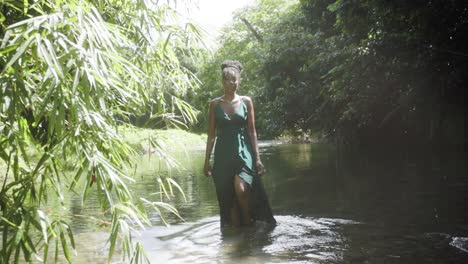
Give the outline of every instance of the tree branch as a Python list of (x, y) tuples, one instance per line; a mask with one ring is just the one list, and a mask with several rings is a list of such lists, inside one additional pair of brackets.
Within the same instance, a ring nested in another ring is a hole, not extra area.
[(250, 23), (247, 19), (241, 17), (240, 19), (244, 22), (249, 29), (254, 35), (261, 44), (263, 44), (263, 39), (262, 37), (255, 29)]

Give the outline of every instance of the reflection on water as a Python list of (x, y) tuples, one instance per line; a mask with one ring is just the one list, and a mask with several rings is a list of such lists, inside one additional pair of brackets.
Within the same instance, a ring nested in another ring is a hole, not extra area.
[[(187, 201), (177, 194), (169, 202), (177, 207), (185, 221), (166, 214), (171, 226), (166, 228), (159, 222), (160, 216), (154, 211), (150, 217), (155, 225), (141, 232), (136, 239), (142, 242), (152, 263), (319, 263), (323, 264), (342, 263), (409, 263), (413, 264), (440, 263), (468, 264), (468, 182), (464, 157), (449, 154), (439, 158), (422, 153), (413, 159), (403, 155), (387, 155), (367, 156), (359, 153), (350, 157), (337, 159), (334, 149), (321, 144), (269, 145), (262, 144), (262, 159), (269, 173), (263, 178), (278, 224), (272, 231), (260, 226), (248, 229), (220, 232), (217, 200), (212, 179), (202, 176), (203, 150), (184, 153), (181, 161), (186, 169), (181, 171), (162, 172), (151, 167), (151, 161), (142, 160), (136, 184), (132, 188), (137, 195), (149, 198), (159, 199), (150, 195), (158, 191), (157, 176), (166, 173), (179, 183), (187, 195)], [(78, 234), (78, 243), (94, 245), (100, 249), (80, 251), (74, 263), (88, 263), (91, 258), (99, 259), (106, 254), (105, 236), (100, 232), (95, 232), (79, 218), (71, 217)], [(87, 208), (81, 208), (78, 202), (73, 202), (70, 211), (74, 214), (98, 214), (98, 208), (94, 208), (92, 197)]]

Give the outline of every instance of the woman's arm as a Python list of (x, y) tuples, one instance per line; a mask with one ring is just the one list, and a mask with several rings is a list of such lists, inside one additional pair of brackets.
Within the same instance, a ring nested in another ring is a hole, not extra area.
[(212, 176), (212, 168), (210, 164), (210, 159), (212, 151), (216, 138), (215, 133), (216, 129), (215, 118), (215, 113), (216, 99), (212, 101), (211, 101), (210, 105), (209, 114), (209, 123), (208, 134), (206, 150), (204, 170), (205, 176), (209, 177)]
[(247, 124), (248, 132), (254, 153), (255, 159), (255, 163), (257, 170), (257, 171), (260, 175), (264, 174), (264, 167), (262, 162), (261, 162), (258, 145), (257, 136), (255, 125), (255, 115), (254, 110), (253, 103), (250, 97), (245, 96), (244, 98), (247, 103), (248, 113), (248, 122)]

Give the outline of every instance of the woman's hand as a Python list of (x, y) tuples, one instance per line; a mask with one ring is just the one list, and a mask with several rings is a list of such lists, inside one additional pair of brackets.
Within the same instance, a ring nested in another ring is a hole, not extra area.
[(207, 177), (211, 177), (212, 175), (212, 169), (211, 165), (207, 164), (205, 164), (204, 169), (204, 175)]
[(257, 160), (256, 163), (256, 168), (259, 175), (261, 176), (265, 173), (265, 169), (263, 163), (262, 164), (261, 160)]

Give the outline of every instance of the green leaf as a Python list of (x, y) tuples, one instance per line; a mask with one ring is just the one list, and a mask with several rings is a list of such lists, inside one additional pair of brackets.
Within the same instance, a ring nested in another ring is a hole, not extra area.
[(17, 49), (18, 47), (18, 45), (16, 44), (14, 45), (12, 45), (6, 48), (0, 50), (0, 55), (2, 54), (6, 54), (11, 52), (12, 51)]
[(63, 231), (61, 231), (60, 234), (60, 239), (63, 251), (66, 258), (68, 262), (68, 263), (72, 263), (72, 261), (68, 245), (65, 235)]
[(108, 262), (110, 262), (114, 253), (116, 243), (118, 234), (119, 234), (120, 224), (118, 220), (118, 214), (115, 212), (114, 211), (112, 222), (112, 226), (109, 239), (110, 245), (108, 260)]
[(176, 181), (171, 178), (166, 178), (167, 182), (168, 181), (170, 186), (175, 186), (183, 196), (185, 202), (187, 202), (187, 200), (184, 192), (180, 186)]
[(27, 0), (23, 0), (23, 13), (26, 14), (28, 13), (29, 1)]
[(38, 213), (40, 225), (43, 236), (44, 241), (47, 245), (48, 241), (48, 231), (47, 233), (48, 228), (48, 224), (47, 217), (43, 211), (41, 210), (37, 210), (37, 215)]
[(33, 35), (34, 36), (30, 36), (19, 48), (16, 52), (14, 56), (10, 59), (2, 71), (2, 74), (4, 74), (6, 70), (7, 70), (22, 56), (33, 40), (34, 40), (35, 36)]

